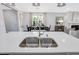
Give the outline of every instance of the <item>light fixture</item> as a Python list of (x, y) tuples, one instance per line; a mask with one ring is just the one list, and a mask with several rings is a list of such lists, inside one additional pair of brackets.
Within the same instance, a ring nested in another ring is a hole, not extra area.
[(32, 7), (33, 6), (37, 7), (40, 6), (40, 3), (32, 3)]
[(57, 7), (64, 7), (66, 4), (67, 3), (57, 3)]

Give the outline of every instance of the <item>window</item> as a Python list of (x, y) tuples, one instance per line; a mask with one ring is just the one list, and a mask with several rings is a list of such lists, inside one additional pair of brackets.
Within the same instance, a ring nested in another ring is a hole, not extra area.
[(41, 15), (32, 15), (32, 26), (38, 26), (40, 21), (41, 25), (43, 24), (43, 16)]

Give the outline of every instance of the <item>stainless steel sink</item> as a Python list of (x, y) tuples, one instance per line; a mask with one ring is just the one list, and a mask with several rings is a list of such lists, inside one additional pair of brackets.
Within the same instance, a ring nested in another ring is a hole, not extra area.
[(39, 38), (35, 37), (29, 37), (24, 39), (26, 39), (26, 45), (29, 47), (38, 47), (39, 45)]
[(28, 37), (26, 38), (21, 42), (19, 46), (22, 47), (39, 47), (39, 38), (35, 37)]
[(51, 38), (40, 38), (40, 41), (41, 47), (57, 47), (57, 43)]
[(28, 37), (26, 38), (21, 42), (19, 46), (22, 47), (57, 47), (57, 43), (51, 38), (44, 38), (32, 37)]

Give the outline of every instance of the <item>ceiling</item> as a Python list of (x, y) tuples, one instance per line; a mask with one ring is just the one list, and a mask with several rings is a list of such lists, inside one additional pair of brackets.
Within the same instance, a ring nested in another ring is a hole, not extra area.
[(14, 7), (24, 12), (61, 12), (74, 11), (79, 11), (79, 3), (66, 3), (66, 6), (61, 7), (57, 7), (57, 3), (40, 3), (40, 6), (37, 7), (32, 5), (32, 3), (15, 3), (16, 6)]

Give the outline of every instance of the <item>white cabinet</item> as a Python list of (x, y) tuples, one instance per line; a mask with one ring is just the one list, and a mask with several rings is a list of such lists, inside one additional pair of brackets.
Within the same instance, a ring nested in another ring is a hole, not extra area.
[(79, 39), (79, 31), (78, 29), (76, 37)]
[(66, 18), (67, 16), (68, 21), (66, 22), (72, 23), (70, 22), (75, 23), (77, 22), (78, 24), (79, 20), (79, 12), (72, 11), (74, 12), (68, 12)]
[(75, 22), (79, 22), (79, 12), (72, 12), (72, 21)]

